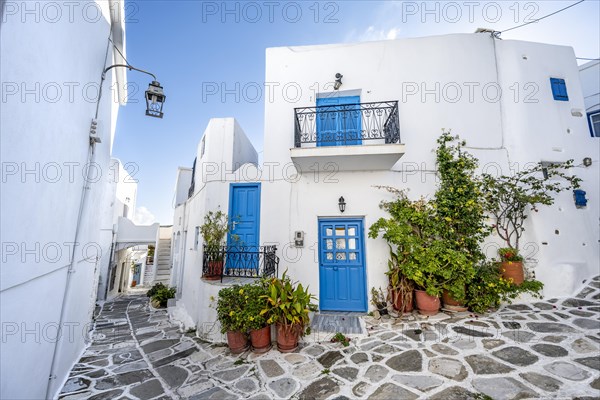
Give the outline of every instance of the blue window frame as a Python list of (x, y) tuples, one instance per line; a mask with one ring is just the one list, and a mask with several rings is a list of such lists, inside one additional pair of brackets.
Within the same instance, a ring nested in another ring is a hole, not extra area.
[(600, 137), (600, 110), (598, 110), (587, 113), (589, 129), (590, 129), (590, 133), (592, 137)]
[(568, 97), (565, 80), (558, 78), (550, 78), (550, 81), (554, 100), (561, 101), (569, 101)]

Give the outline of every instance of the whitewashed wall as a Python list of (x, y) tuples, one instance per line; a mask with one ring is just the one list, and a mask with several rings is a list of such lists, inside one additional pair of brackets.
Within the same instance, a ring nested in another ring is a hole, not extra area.
[[(598, 143), (588, 136), (586, 118), (574, 116), (572, 110), (584, 110), (577, 66), (572, 48), (516, 41), (495, 41), (487, 34), (461, 34), (433, 37), (354, 44), (267, 49), (266, 81), (280, 83), (274, 101), (265, 102), (265, 138), (264, 161), (280, 166), (274, 183), (262, 184), (261, 242), (276, 242), (290, 251), (281, 253), (283, 268), (289, 267), (291, 274), (306, 283), (318, 294), (317, 218), (341, 216), (336, 201), (342, 194), (348, 204), (344, 216), (364, 216), (367, 229), (382, 214), (377, 204), (387, 195), (371, 186), (389, 184), (410, 190), (410, 196), (433, 195), (435, 188), (434, 142), (444, 127), (466, 139), (472, 151), (480, 160), (482, 169), (491, 173), (496, 169), (507, 173), (530, 162), (575, 160), (578, 165), (586, 155), (598, 160)], [(406, 153), (390, 172), (338, 172), (325, 183), (326, 174), (301, 171), (301, 178), (295, 184), (286, 166), (291, 162), (290, 151), (294, 144), (294, 107), (314, 106), (317, 96), (327, 96), (336, 72), (344, 74), (342, 90), (360, 94), (362, 102), (399, 100), (401, 140), (406, 146)], [(598, 164), (588, 168), (579, 167), (573, 172), (584, 179), (583, 187), (590, 200), (587, 209), (575, 209), (571, 193), (562, 194), (555, 205), (544, 209), (530, 219), (523, 246), (531, 261), (528, 265), (546, 285), (545, 296), (553, 296), (571, 294), (584, 279), (598, 272), (598, 179)], [(385, 267), (388, 254), (387, 246), (380, 240), (369, 240), (366, 247), (368, 287), (386, 286)], [(549, 77), (565, 78), (570, 100), (562, 103), (552, 99)], [(298, 252), (288, 245), (295, 230), (304, 230), (307, 245)], [(496, 81), (503, 92), (498, 97)]]
[[(14, 399), (46, 398), (53, 354), (56, 346), (56, 365), (49, 392), (50, 397), (55, 396), (84, 347), (96, 296), (99, 269), (108, 263), (112, 226), (112, 186), (110, 172), (110, 152), (119, 105), (110, 89), (116, 75), (108, 73), (100, 106), (98, 130), (103, 142), (96, 146), (95, 161), (98, 167), (89, 191), (75, 261), (71, 284), (66, 295), (62, 337), (56, 338), (70, 258), (70, 244), (74, 241), (76, 224), (88, 154), (90, 123), (95, 114), (97, 90), (103, 68), (113, 62), (113, 52), (109, 50), (107, 39), (111, 30), (110, 6), (122, 7), (122, 1), (80, 3), (71, 21), (67, 5), (61, 9), (62, 17), (57, 20), (43, 12), (44, 3), (3, 2), (0, 72), (2, 87), (1, 150), (3, 169), (1, 202), (2, 262), (0, 288), (2, 335), (0, 397)], [(98, 18), (82, 18), (83, 6), (99, 12)], [(24, 15), (25, 6), (38, 11)]]

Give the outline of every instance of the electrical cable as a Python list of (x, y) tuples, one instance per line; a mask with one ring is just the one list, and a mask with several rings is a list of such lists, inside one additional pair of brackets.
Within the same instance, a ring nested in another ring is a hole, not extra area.
[(580, 4), (586, 0), (580, 0), (575, 3), (544, 16), (543, 16), (539, 18), (525, 23), (511, 28), (500, 31), (495, 32), (493, 32), (498, 34), (498, 36), (502, 33), (510, 31), (530, 24), (535, 23), (549, 17), (564, 11), (579, 4)]

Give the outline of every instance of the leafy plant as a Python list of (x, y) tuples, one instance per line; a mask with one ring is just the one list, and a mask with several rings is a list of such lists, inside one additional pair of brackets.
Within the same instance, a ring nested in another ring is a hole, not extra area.
[(383, 313), (387, 313), (387, 304), (386, 297), (383, 292), (382, 288), (377, 289), (373, 286), (371, 289), (371, 304), (375, 306), (379, 311)]
[(217, 317), (221, 326), (221, 333), (225, 333), (229, 331), (236, 332), (246, 332), (247, 316), (244, 311), (245, 302), (246, 302), (244, 290), (240, 285), (232, 285), (234, 286), (224, 288), (219, 291), (217, 302)]
[[(161, 284), (154, 292), (151, 296), (151, 300), (153, 305), (161, 307), (166, 307), (168, 303), (168, 299), (174, 298), (176, 293), (176, 287), (169, 287)], [(153, 288), (148, 292), (152, 291)]]
[(412, 304), (414, 295), (414, 282), (408, 279), (401, 271), (398, 260), (398, 256), (393, 251), (392, 247), (390, 245), (390, 258), (388, 261), (388, 270), (386, 273), (389, 279), (388, 297), (393, 304), (402, 304), (403, 307), (408, 304)]
[(146, 292), (147, 297), (151, 297), (155, 295), (159, 290), (164, 288), (166, 287), (163, 283), (159, 282), (155, 284)]
[[(204, 218), (204, 222), (200, 227), (200, 233), (201, 233), (205, 244), (209, 252), (214, 252), (219, 255), (219, 248), (226, 243), (225, 242), (226, 235), (230, 232), (229, 219), (226, 213), (224, 213), (220, 210), (215, 211), (209, 211)], [(236, 239), (238, 235), (234, 235), (234, 239)]]
[(332, 337), (331, 341), (332, 343), (336, 343), (338, 342), (342, 344), (345, 347), (349, 346), (351, 339), (347, 337), (342, 333), (340, 332), (338, 332)]
[(535, 280), (527, 280), (518, 286), (514, 284), (509, 280), (502, 278), (497, 263), (487, 262), (478, 269), (475, 277), (468, 287), (467, 292), (467, 306), (473, 311), (477, 313), (485, 313), (491, 308), (497, 308), (503, 302), (511, 303), (520, 293), (528, 293), (536, 297), (540, 297), (539, 293), (543, 288), (543, 284)]
[(267, 324), (277, 323), (283, 325), (284, 329), (297, 333), (301, 336), (310, 333), (309, 322), (310, 324), (309, 312), (316, 309), (316, 305), (311, 302), (317, 298), (309, 293), (308, 287), (304, 288), (302, 284), (297, 282), (292, 282), (288, 275), (286, 270), (283, 274), (281, 279), (277, 278), (273, 278), (269, 279), (268, 294), (263, 297), (267, 300), (267, 306), (259, 313), (262, 315), (268, 315)]
[(450, 132), (444, 131), (437, 141), (436, 160), (437, 169), (440, 182), (434, 198), (435, 216), (443, 223), (444, 228), (437, 233), (444, 239), (444, 245), (464, 254), (465, 264), (448, 263), (448, 267), (453, 269), (452, 273), (443, 285), (444, 289), (448, 290), (456, 300), (463, 300), (465, 296), (465, 287), (475, 274), (475, 266), (485, 259), (485, 255), (481, 250), (481, 244), (490, 233), (490, 229), (486, 224), (486, 217), (482, 197), (481, 182), (475, 172), (479, 161), (473, 156), (464, 150), (466, 143), (457, 136), (452, 136)]
[(266, 278), (256, 283), (242, 286), (244, 292), (244, 304), (242, 312), (242, 317), (246, 320), (245, 327), (246, 330), (255, 330), (263, 328), (268, 325), (268, 320), (270, 316), (268, 313), (261, 313), (267, 306), (267, 299), (269, 286), (269, 282)]
[(390, 244), (396, 246), (396, 263), (398, 267), (398, 272), (415, 283), (416, 287), (426, 291), (429, 295), (439, 296), (443, 288), (456, 278), (457, 274), (464, 273), (464, 269), (468, 262), (467, 254), (448, 244), (448, 239), (441, 234), (447, 228), (445, 222), (437, 216), (435, 204), (423, 198), (415, 201), (410, 200), (404, 191), (389, 187), (380, 187), (395, 195), (396, 199), (392, 201), (383, 201), (380, 206), (390, 214), (389, 219), (381, 218), (370, 227), (369, 236), (376, 239), (382, 231), (382, 237)]
[(518, 255), (520, 240), (525, 229), (525, 221), (528, 217), (528, 211), (538, 212), (538, 205), (553, 205), (555, 195), (565, 190), (578, 188), (581, 179), (573, 175), (567, 175), (564, 171), (573, 167), (573, 159), (563, 163), (540, 164), (508, 176), (494, 177), (488, 174), (483, 174), (483, 188), (485, 208), (495, 220), (492, 227), (509, 248), (515, 250)]
[(511, 248), (499, 248), (498, 253), (502, 262), (518, 262), (523, 261), (523, 257), (522, 256), (518, 254), (516, 250)]

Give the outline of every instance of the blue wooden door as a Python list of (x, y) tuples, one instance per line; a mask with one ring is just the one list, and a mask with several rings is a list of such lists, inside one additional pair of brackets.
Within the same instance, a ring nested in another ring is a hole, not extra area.
[(249, 269), (258, 269), (259, 234), (260, 218), (260, 183), (253, 183), (251, 184), (230, 184), (230, 191), (229, 212), (230, 226), (230, 232), (228, 233), (227, 244), (229, 248), (225, 267), (226, 273), (228, 269), (232, 268)]
[(346, 97), (324, 98), (317, 98), (317, 146), (327, 146), (360, 145), (362, 142), (362, 121), (360, 107), (360, 96), (344, 96)]
[(364, 236), (362, 219), (319, 219), (319, 260), (320, 282), (320, 306), (321, 310), (342, 311), (367, 311), (366, 283), (366, 275), (364, 251)]

